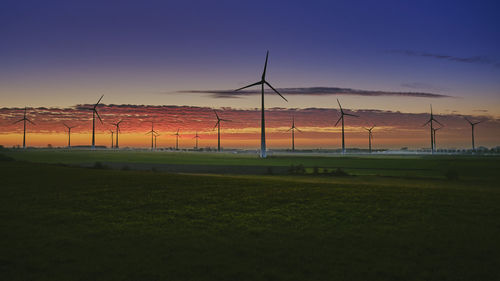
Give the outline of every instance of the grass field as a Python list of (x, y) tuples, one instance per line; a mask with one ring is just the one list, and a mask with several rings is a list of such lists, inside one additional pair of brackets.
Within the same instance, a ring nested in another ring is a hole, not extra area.
[[(12, 151), (2, 153), (18, 161), (0, 161), (2, 183), (0, 190), (0, 280), (497, 280), (500, 263), (500, 162), (498, 157), (422, 157), (390, 156), (362, 157), (278, 156), (263, 160), (248, 155), (128, 152), (98, 152)], [(92, 169), (58, 164), (93, 163), (97, 161), (105, 163), (149, 164), (218, 165), (222, 168), (232, 166), (287, 167), (291, 165), (303, 165), (309, 173), (304, 175), (177, 174), (134, 170)], [(351, 176), (342, 177), (310, 174), (312, 167), (344, 168)], [(459, 179), (448, 180), (446, 174), (453, 170)]]

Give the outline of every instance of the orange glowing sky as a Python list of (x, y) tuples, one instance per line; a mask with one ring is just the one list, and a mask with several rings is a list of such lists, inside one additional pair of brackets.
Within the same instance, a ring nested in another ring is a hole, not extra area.
[[(151, 143), (151, 137), (145, 134), (151, 129), (151, 121), (155, 122), (154, 128), (160, 135), (157, 140), (158, 147), (175, 147), (175, 130), (180, 129), (180, 148), (193, 148), (195, 143), (194, 136), (196, 130), (201, 137), (199, 143), (199, 147), (215, 147), (217, 143), (217, 132), (213, 129), (216, 119), (211, 107), (174, 106), (113, 105), (103, 104), (97, 108), (105, 124), (97, 123), (96, 145), (111, 146), (111, 131), (116, 129), (110, 124), (122, 119), (120, 138), (120, 147), (148, 147)], [(375, 124), (373, 144), (374, 148), (424, 148), (429, 146), (429, 128), (422, 126), (429, 117), (427, 113), (406, 113), (376, 110), (354, 110), (360, 118), (346, 118), (346, 141), (347, 147), (367, 148), (367, 133), (363, 128)], [(334, 127), (340, 112), (334, 108), (311, 108), (299, 109), (271, 108), (266, 111), (266, 134), (269, 148), (290, 148), (291, 138), (290, 133), (286, 132), (291, 125), (292, 116), (295, 116), (296, 126), (303, 131), (295, 134), (296, 149), (325, 148), (339, 148), (341, 127)], [(29, 108), (27, 117), (36, 124), (28, 124), (28, 132), (27, 145), (45, 147), (49, 144), (53, 146), (65, 146), (67, 142), (67, 133), (63, 123), (76, 127), (72, 131), (72, 145), (89, 145), (91, 138), (91, 105), (78, 105), (73, 107), (63, 108)], [(259, 147), (260, 137), (260, 111), (256, 109), (219, 108), (218, 112), (221, 117), (232, 121), (222, 123), (222, 147), (233, 148), (255, 149)], [(436, 118), (446, 126), (437, 133), (437, 148), (468, 148), (470, 144), (470, 127), (460, 114), (442, 114), (435, 108)], [(0, 144), (8, 147), (21, 144), (23, 123), (11, 124), (23, 116), (23, 108), (2, 108), (0, 112)], [(486, 121), (476, 127), (476, 145), (492, 147), (500, 144), (500, 120), (488, 115), (467, 116), (475, 120)]]

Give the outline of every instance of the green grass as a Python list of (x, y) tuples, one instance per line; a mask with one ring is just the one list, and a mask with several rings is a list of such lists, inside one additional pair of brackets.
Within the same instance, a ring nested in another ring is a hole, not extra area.
[[(494, 158), (397, 158), (323, 158), (278, 157), (265, 160), (282, 166), (294, 161), (306, 164), (345, 161), (351, 165), (376, 165), (391, 168), (404, 164), (421, 171), (455, 168), (460, 174), (460, 180), (453, 181), (424, 176), (415, 178), (362, 175), (353, 177), (297, 176), (260, 176), (188, 175), (147, 172), (89, 169), (43, 164), (39, 162), (62, 163), (65, 156), (72, 161), (87, 157), (81, 153), (44, 154), (40, 152), (7, 153), (18, 160), (36, 160), (37, 163), (0, 161), (2, 183), (0, 189), (0, 279), (7, 280), (496, 280), (500, 261), (500, 190), (498, 186), (500, 162)], [(242, 158), (249, 157), (249, 162), (260, 161), (247, 156), (210, 155), (201, 160), (191, 155), (185, 161), (207, 161), (217, 158), (243, 162)], [(158, 161), (182, 158), (181, 154), (138, 154), (142, 161)], [(96, 153), (83, 161), (124, 157), (128, 162), (137, 160), (126, 154), (115, 155)]]

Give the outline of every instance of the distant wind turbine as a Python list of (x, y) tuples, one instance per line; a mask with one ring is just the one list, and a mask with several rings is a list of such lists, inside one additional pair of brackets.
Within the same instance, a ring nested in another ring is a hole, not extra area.
[(26, 117), (27, 113), (27, 109), (26, 106), (24, 110), (24, 114), (23, 118), (19, 120), (14, 122), (13, 124), (15, 124), (19, 122), (23, 121), (24, 126), (23, 133), (23, 149), (27, 148), (26, 147), (26, 121), (27, 121), (32, 124), (35, 125), (35, 123), (31, 121), (31, 120)]
[(294, 137), (294, 131), (296, 130), (300, 132), (303, 132), (295, 126), (294, 117), (293, 115), (292, 118), (292, 126), (287, 130), (288, 131), (286, 132), (291, 131), (292, 143), (292, 152), (296, 151), (295, 150)]
[(475, 144), (474, 131), (475, 125), (476, 125), (483, 122), (484, 121), (473, 122), (468, 119), (465, 117), (464, 117), (471, 126), (472, 134), (472, 151), (475, 152)]
[(352, 114), (346, 113), (344, 112), (338, 99), (337, 100), (337, 101), (339, 105), (341, 113), (341, 115), (337, 122), (335, 124), (336, 127), (341, 120), (342, 122), (342, 154), (345, 154), (345, 143), (344, 126), (344, 116), (346, 116), (359, 117), (359, 116)]
[(176, 136), (176, 150), (178, 150), (179, 144), (179, 135), (180, 137), (179, 130), (180, 130), (179, 128), (175, 134), (172, 134)]
[(68, 130), (68, 148), (71, 148), (71, 129), (77, 126), (68, 126), (67, 124), (63, 123), (63, 124)]
[(425, 125), (430, 124), (430, 133), (431, 149), (431, 153), (434, 154), (435, 147), (434, 146), (434, 137), (433, 122), (435, 122), (442, 126), (443, 126), (440, 122), (435, 119), (433, 113), (432, 109), (432, 105), (430, 105), (431, 113), (429, 120), (422, 126), (427, 126)]
[(158, 133), (154, 130), (154, 121), (151, 121), (151, 131), (147, 132), (146, 135), (151, 134), (151, 149), (153, 152), (154, 148), (154, 135)]
[(111, 148), (114, 148), (114, 131), (113, 130), (109, 130), (109, 131), (111, 134)]
[(215, 116), (216, 114), (217, 121), (213, 129), (217, 128), (218, 130), (218, 152), (220, 152), (220, 129), (221, 121), (229, 122), (232, 120), (221, 119), (218, 115), (216, 111), (214, 109)]
[(363, 128), (368, 131), (369, 147), (369, 153), (372, 153), (372, 137), (373, 139), (372, 131), (375, 126), (375, 125), (370, 128)]
[(196, 139), (195, 144), (195, 150), (198, 150), (198, 140), (200, 137), (197, 132), (196, 130), (196, 133), (194, 137), (192, 137)]
[(269, 51), (267, 51), (266, 56), (265, 65), (262, 76), (260, 81), (254, 83), (238, 89), (234, 91), (237, 91), (254, 86), (259, 85), (261, 85), (261, 105), (262, 109), (261, 116), (261, 146), (260, 157), (262, 158), (266, 158), (267, 154), (266, 153), (266, 149), (265, 126), (265, 122), (264, 99), (264, 85), (266, 85), (270, 88), (277, 94), (281, 97), (286, 101), (288, 100), (282, 96), (272, 85), (265, 80), (267, 66), (268, 58)]
[(102, 99), (104, 95), (102, 95), (100, 99), (98, 101), (93, 107), (94, 108), (90, 109), (93, 113), (92, 126), (92, 149), (95, 149), (95, 116), (97, 115), (98, 118), (101, 123), (102, 124), (103, 124), (102, 120), (98, 113), (96, 109), (98, 105)]
[(116, 137), (115, 148), (118, 149), (119, 147), (119, 137), (120, 127), (119, 127), (123, 120), (121, 120), (116, 123), (110, 123), (116, 127)]
[(436, 132), (441, 129), (443, 128), (441, 127), (437, 128), (433, 128), (433, 141), (435, 150), (437, 151), (436, 135)]
[(158, 134), (154, 134), (154, 148), (156, 151), (157, 147), (157, 137), (161, 135)]

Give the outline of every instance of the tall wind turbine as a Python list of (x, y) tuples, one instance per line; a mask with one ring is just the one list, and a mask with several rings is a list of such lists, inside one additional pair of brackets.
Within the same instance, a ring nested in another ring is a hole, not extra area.
[(372, 140), (373, 136), (372, 135), (372, 131), (375, 126), (375, 125), (370, 128), (363, 128), (368, 131), (369, 147), (369, 153), (372, 153)]
[(114, 131), (113, 130), (109, 130), (109, 131), (111, 134), (111, 148), (114, 148)]
[(77, 126), (68, 126), (67, 124), (63, 123), (63, 124), (68, 130), (68, 148), (71, 148), (71, 129)]
[(196, 130), (196, 135), (192, 138), (194, 138), (196, 139), (195, 144), (195, 150), (198, 150), (198, 140), (200, 137), (197, 132)]
[(437, 150), (436, 136), (436, 132), (441, 129), (443, 128), (441, 127), (437, 127), (439, 128), (433, 128), (433, 141), (435, 150)]
[(27, 113), (27, 108), (25, 107), (24, 111), (24, 115), (22, 119), (19, 120), (14, 122), (13, 124), (15, 124), (19, 122), (23, 121), (24, 126), (23, 133), (23, 149), (27, 148), (26, 147), (26, 121), (30, 122), (31, 124), (35, 125), (35, 123), (31, 121), (31, 120), (26, 117)]
[(430, 133), (431, 149), (431, 153), (434, 154), (434, 148), (435, 150), (434, 143), (434, 137), (433, 122), (435, 122), (442, 126), (443, 126), (440, 122), (435, 119), (433, 113), (432, 109), (432, 105), (430, 105), (431, 113), (430, 118), (423, 126), (430, 124)]
[(484, 121), (473, 122), (468, 119), (465, 117), (464, 117), (471, 126), (472, 134), (472, 148), (473, 152), (475, 152), (475, 148), (474, 133), (474, 129), (475, 125), (476, 125), (483, 122)]
[(291, 131), (292, 141), (292, 152), (296, 151), (295, 150), (294, 139), (294, 131), (296, 130), (300, 132), (303, 132), (295, 126), (294, 117), (293, 115), (292, 118), (292, 126), (287, 130), (288, 131), (286, 132)]
[(146, 135), (151, 134), (151, 149), (153, 152), (154, 148), (154, 135), (158, 133), (154, 130), (154, 121), (151, 121), (151, 131), (147, 132)]
[(119, 137), (120, 127), (119, 127), (123, 120), (121, 120), (116, 123), (110, 123), (115, 126), (116, 126), (116, 137), (115, 148), (118, 149), (119, 147)]
[(154, 134), (154, 148), (156, 151), (157, 147), (157, 137), (161, 135), (158, 134)]
[(176, 150), (178, 150), (179, 140), (179, 135), (180, 137), (179, 131), (180, 129), (178, 128), (177, 132), (174, 134), (172, 134), (176, 136)]
[(92, 149), (95, 149), (95, 116), (97, 115), (98, 118), (101, 123), (102, 124), (103, 124), (102, 120), (98, 113), (96, 109), (98, 105), (102, 99), (104, 95), (102, 95), (100, 99), (98, 101), (93, 107), (94, 108), (90, 109), (93, 113), (92, 126)]
[(272, 85), (265, 80), (267, 66), (269, 50), (268, 52), (267, 50), (265, 64), (262, 76), (260, 81), (257, 82), (238, 89), (234, 91), (237, 91), (254, 86), (259, 85), (261, 85), (261, 105), (262, 109), (261, 116), (261, 146), (260, 157), (262, 158), (266, 158), (267, 154), (266, 153), (266, 147), (265, 128), (265, 124), (264, 101), (264, 85), (266, 85), (270, 88), (277, 94), (281, 97), (286, 101), (288, 100), (282, 96)]
[(218, 132), (218, 152), (220, 152), (220, 129), (221, 121), (226, 121), (230, 122), (232, 120), (221, 119), (218, 115), (216, 111), (214, 109), (215, 116), (216, 114), (217, 121), (213, 129), (215, 129), (217, 126)]
[(345, 145), (344, 128), (344, 116), (346, 116), (359, 117), (359, 116), (352, 114), (346, 113), (344, 112), (338, 99), (337, 100), (337, 101), (339, 105), (341, 113), (341, 115), (337, 122), (336, 122), (335, 126), (337, 126), (340, 121), (342, 121), (342, 154), (345, 154)]

